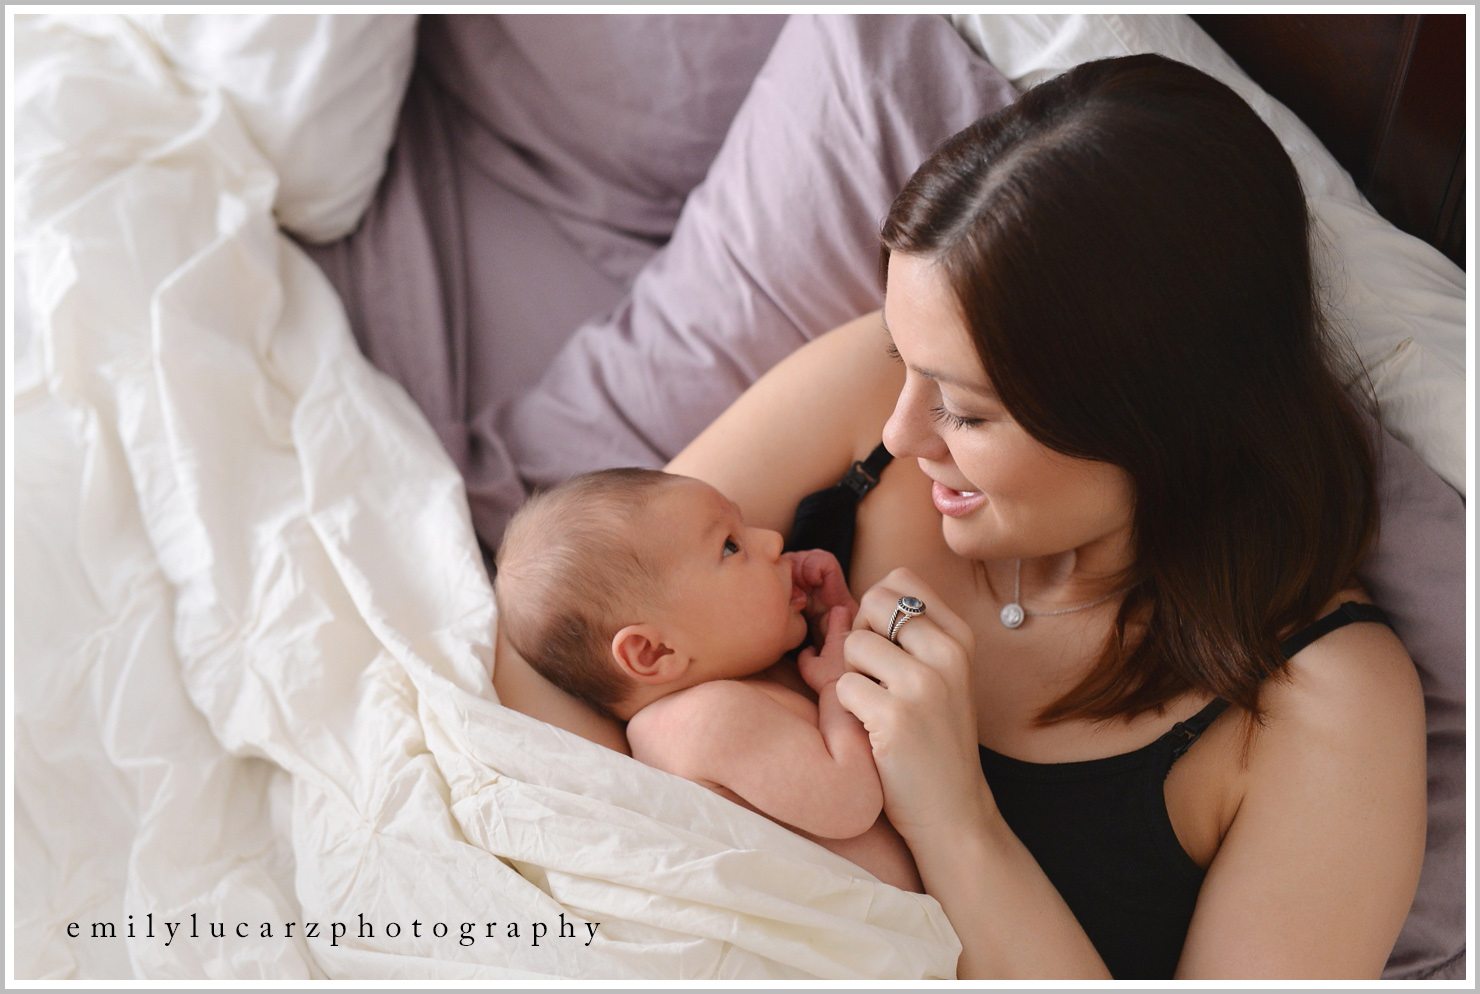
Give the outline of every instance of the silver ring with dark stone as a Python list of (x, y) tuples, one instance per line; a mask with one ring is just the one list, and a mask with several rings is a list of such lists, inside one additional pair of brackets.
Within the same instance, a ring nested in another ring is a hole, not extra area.
[(907, 622), (924, 613), (926, 609), (925, 603), (920, 599), (906, 594), (898, 599), (895, 612), (891, 620), (888, 631), (888, 639), (898, 646), (898, 633)]

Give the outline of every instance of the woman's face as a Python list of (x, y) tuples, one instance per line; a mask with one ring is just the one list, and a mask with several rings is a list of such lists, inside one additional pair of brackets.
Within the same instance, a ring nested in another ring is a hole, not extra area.
[(1009, 416), (985, 373), (944, 276), (922, 257), (891, 253), (884, 321), (906, 372), (906, 381), (882, 435), (888, 449), (898, 457), (913, 457), (933, 483), (932, 500), (943, 517), (943, 536), (952, 550), (963, 557), (985, 561), (1046, 556), (1073, 550), (1096, 550), (1106, 569), (1120, 569), (1129, 555), (1134, 494), (1129, 474), (1112, 464), (1068, 457), (1037, 442)]

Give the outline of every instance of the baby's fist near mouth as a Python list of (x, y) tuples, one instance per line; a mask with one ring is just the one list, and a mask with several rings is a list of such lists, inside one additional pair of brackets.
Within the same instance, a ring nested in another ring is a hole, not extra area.
[(808, 622), (812, 645), (822, 647), (827, 634), (825, 625), (829, 612), (834, 608), (847, 608), (849, 625), (858, 609), (858, 603), (851, 593), (840, 565), (833, 554), (821, 548), (785, 553), (784, 557), (791, 563), (793, 583), (807, 594), (807, 605), (802, 611)]

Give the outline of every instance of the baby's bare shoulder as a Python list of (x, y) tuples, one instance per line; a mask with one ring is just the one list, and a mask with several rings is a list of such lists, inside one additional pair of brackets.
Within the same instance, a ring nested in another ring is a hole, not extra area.
[(801, 697), (793, 691), (777, 683), (761, 680), (725, 680), (708, 681), (670, 694), (646, 706), (629, 720), (629, 736), (634, 725), (662, 725), (702, 718), (714, 718), (717, 714), (766, 708), (789, 697)]
[(701, 743), (718, 739), (733, 742), (746, 730), (781, 719), (787, 714), (815, 723), (815, 706), (800, 694), (772, 681), (750, 679), (709, 681), (668, 695), (644, 707), (629, 720), (627, 734), (634, 758), (647, 763), (667, 768), (677, 752), (689, 757)]

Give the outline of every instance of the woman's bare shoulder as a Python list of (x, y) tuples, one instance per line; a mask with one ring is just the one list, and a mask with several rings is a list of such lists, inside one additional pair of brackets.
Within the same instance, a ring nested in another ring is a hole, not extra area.
[[(1412, 902), (1423, 854), (1425, 815), (1425, 732), (1422, 694), (1413, 663), (1390, 628), (1363, 621), (1334, 629), (1294, 655), (1282, 676), (1267, 683), (1261, 698), (1266, 718), (1251, 739), (1241, 798), (1205, 879), (1179, 967), (1178, 976), (1224, 976), (1249, 969), (1249, 948), (1260, 949), (1259, 976), (1378, 976)], [(1362, 900), (1352, 901), (1353, 887), (1360, 888)]]
[[(1334, 762), (1394, 746), (1423, 751), (1424, 717), (1422, 691), (1415, 664), (1392, 628), (1379, 622), (1356, 622), (1331, 630), (1295, 653), (1281, 678), (1269, 681), (1261, 698), (1268, 715), (1264, 747), (1278, 752), (1287, 749), (1307, 749), (1320, 744), (1342, 746), (1329, 755)], [(1363, 588), (1353, 587), (1335, 596), (1323, 608), (1322, 617), (1345, 602), (1373, 603)]]
[(705, 480), (738, 503), (750, 523), (787, 532), (798, 500), (806, 494), (837, 482), (852, 462), (874, 448), (899, 392), (903, 374), (885, 353), (886, 341), (879, 313), (873, 311), (807, 343), (767, 372), (668, 465), (668, 471)]

